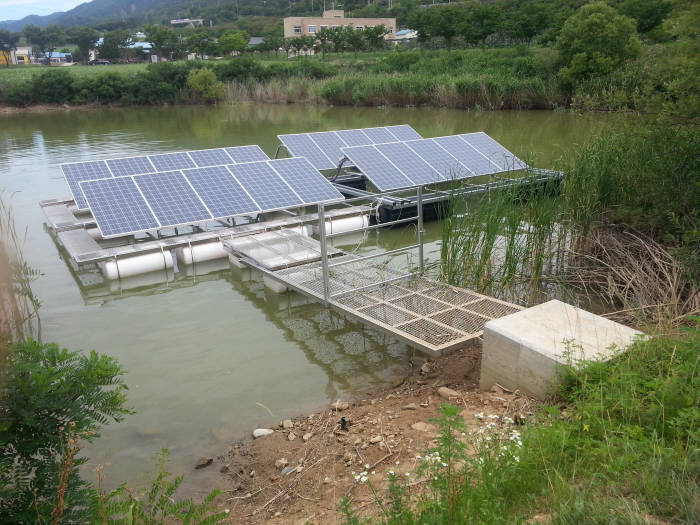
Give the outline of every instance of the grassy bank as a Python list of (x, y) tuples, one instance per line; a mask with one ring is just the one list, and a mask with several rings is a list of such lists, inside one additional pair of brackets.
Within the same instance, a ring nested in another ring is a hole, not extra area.
[[(376, 524), (489, 524), (524, 523), (569, 524), (605, 524), (696, 523), (700, 517), (698, 505), (700, 474), (698, 458), (700, 451), (700, 379), (697, 374), (700, 333), (696, 326), (680, 334), (661, 336), (638, 342), (607, 364), (592, 363), (581, 368), (566, 370), (562, 388), (531, 418), (515, 420), (486, 415), (464, 422), (457, 407), (444, 406), (440, 422), (441, 436), (437, 446), (420, 455), (419, 483), (392, 478), (389, 497), (376, 496)], [(359, 524), (351, 501), (345, 500), (346, 524)]]
[[(47, 69), (18, 67), (0, 70), (0, 103), (18, 106), (37, 104), (134, 104), (197, 103), (216, 100), (231, 103), (243, 100), (282, 103), (323, 103), (335, 105), (380, 106), (428, 106), (467, 109), (551, 109), (565, 107), (585, 109), (651, 111), (668, 108), (686, 118), (696, 116), (698, 111), (693, 86), (682, 80), (688, 76), (687, 63), (670, 59), (678, 54), (671, 45), (645, 48), (645, 54), (608, 75), (590, 80), (573, 87), (563, 84), (558, 75), (558, 54), (553, 48), (521, 47), (516, 48), (415, 51), (392, 51), (293, 58), (289, 59), (273, 55), (245, 56), (213, 62), (186, 62), (151, 65), (85, 66)], [(213, 98), (205, 98), (187, 82), (188, 73), (200, 69), (211, 69), (220, 83)]]

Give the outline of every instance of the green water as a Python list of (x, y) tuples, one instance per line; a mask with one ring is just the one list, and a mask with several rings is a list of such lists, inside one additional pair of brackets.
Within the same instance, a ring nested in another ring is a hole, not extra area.
[[(25, 256), (42, 274), (33, 288), (41, 301), (42, 338), (75, 349), (93, 349), (115, 356), (128, 369), (129, 403), (137, 413), (122, 423), (105, 428), (102, 439), (88, 448), (89, 468), (105, 462), (108, 481), (138, 481), (149, 467), (149, 459), (164, 446), (171, 451), (173, 471), (186, 472), (192, 486), (216, 480), (215, 468), (192, 472), (193, 462), (201, 455), (223, 453), (230, 442), (260, 425), (277, 424), (282, 418), (315, 411), (327, 401), (354, 396), (396, 380), (406, 371), (409, 348), (294, 295), (274, 296), (247, 273), (226, 269), (201, 277), (181, 275), (172, 283), (151, 285), (132, 281), (121, 287), (80, 289), (45, 229), (39, 200), (70, 196), (58, 168), (60, 163), (177, 150), (258, 144), (272, 157), (278, 144), (276, 134), (409, 123), (425, 137), (483, 130), (538, 167), (550, 167), (594, 134), (621, 123), (620, 117), (549, 112), (467, 112), (454, 110), (345, 108), (268, 105), (244, 105), (217, 107), (134, 108), (0, 115), (0, 176), (5, 198), (13, 203), (18, 230), (26, 231)], [(371, 233), (361, 250), (389, 249), (415, 241), (410, 229)], [(434, 262), (439, 256), (439, 226), (428, 223), (426, 254)]]

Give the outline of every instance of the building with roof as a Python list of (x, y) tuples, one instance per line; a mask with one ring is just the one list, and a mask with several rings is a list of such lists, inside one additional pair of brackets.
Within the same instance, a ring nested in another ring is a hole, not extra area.
[(358, 30), (383, 25), (388, 29), (389, 33), (385, 35), (385, 39), (390, 40), (396, 31), (396, 18), (344, 18), (344, 10), (326, 10), (321, 17), (286, 17), (284, 20), (284, 38), (290, 38), (304, 36), (313, 36), (319, 31), (323, 29), (335, 29), (345, 26), (352, 26)]

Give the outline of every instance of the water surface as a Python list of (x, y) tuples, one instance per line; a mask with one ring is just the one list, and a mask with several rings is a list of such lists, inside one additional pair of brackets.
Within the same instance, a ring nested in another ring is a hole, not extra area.
[[(214, 472), (190, 470), (197, 456), (225, 451), (225, 444), (259, 425), (269, 425), (296, 414), (315, 411), (327, 401), (353, 396), (395, 380), (406, 370), (409, 349), (383, 335), (346, 320), (296, 295), (275, 296), (248, 272), (232, 271), (226, 266), (207, 276), (180, 276), (173, 282), (151, 286), (138, 278), (121, 286), (80, 288), (44, 227), (39, 200), (70, 196), (58, 168), (60, 163), (179, 150), (258, 144), (272, 157), (278, 145), (276, 134), (409, 123), (425, 137), (483, 130), (537, 167), (549, 167), (605, 127), (621, 124), (617, 116), (548, 112), (472, 112), (432, 109), (333, 108), (318, 106), (238, 105), (234, 106), (134, 108), (0, 115), (0, 183), (14, 208), (18, 229), (26, 232), (25, 255), (31, 265), (42, 272), (33, 289), (41, 300), (42, 338), (72, 349), (93, 349), (117, 357), (128, 371), (129, 405), (137, 412), (120, 424), (107, 427), (101, 439), (87, 450), (92, 463), (110, 463), (106, 470), (109, 481), (138, 481), (148, 469), (149, 459), (163, 447), (171, 449), (172, 470), (186, 472), (191, 484)], [(361, 250), (390, 249), (413, 241), (411, 229), (374, 232)], [(439, 255), (439, 224), (428, 224), (426, 255), (434, 261)]]

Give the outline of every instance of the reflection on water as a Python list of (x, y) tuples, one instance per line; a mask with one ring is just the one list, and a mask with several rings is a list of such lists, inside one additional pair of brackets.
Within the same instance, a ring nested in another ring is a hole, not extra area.
[[(276, 134), (408, 123), (425, 136), (484, 130), (538, 167), (548, 167), (602, 128), (622, 123), (617, 116), (543, 112), (472, 112), (430, 109), (386, 109), (242, 104), (236, 106), (132, 108), (0, 115), (0, 184), (14, 207), (18, 230), (26, 232), (25, 255), (30, 264), (42, 271), (34, 289), (40, 299), (44, 338), (74, 349), (93, 349), (117, 357), (128, 371), (129, 403), (137, 412), (123, 423), (106, 428), (101, 439), (87, 451), (94, 461), (113, 462), (108, 471), (109, 480), (137, 479), (150, 458), (162, 447), (171, 448), (175, 471), (188, 471), (198, 455), (220, 451), (224, 442), (259, 425), (270, 425), (299, 412), (314, 411), (326, 401), (349, 396), (398, 377), (406, 369), (406, 347), (292, 294), (279, 297), (266, 292), (261, 282), (226, 268), (205, 276), (202, 265), (194, 276), (187, 267), (176, 275), (144, 276), (104, 286), (80, 289), (49, 235), (44, 230), (39, 200), (69, 196), (57, 165), (66, 162), (166, 151), (257, 144), (272, 156), (278, 144)], [(408, 228), (371, 233), (361, 250), (390, 249), (413, 242), (416, 235)], [(439, 225), (428, 224), (426, 255), (434, 261), (439, 257)], [(192, 479), (206, 474), (197, 470)], [(259, 403), (271, 409), (273, 417)]]

